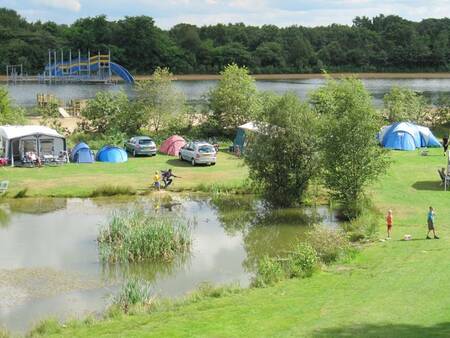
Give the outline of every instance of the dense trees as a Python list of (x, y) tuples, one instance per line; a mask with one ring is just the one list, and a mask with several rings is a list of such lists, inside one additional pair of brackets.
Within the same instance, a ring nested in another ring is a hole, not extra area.
[(46, 62), (47, 48), (63, 48), (101, 50), (111, 49), (114, 60), (136, 73), (151, 73), (158, 67), (169, 67), (174, 73), (218, 73), (231, 63), (246, 66), (251, 73), (292, 72), (317, 72), (324, 68), (331, 71), (450, 71), (450, 19), (427, 19), (420, 22), (412, 22), (393, 15), (388, 16), (380, 15), (371, 19), (366, 17), (356, 17), (352, 26), (334, 24), (326, 27), (309, 28), (300, 26), (281, 28), (271, 25), (258, 27), (241, 24), (221, 24), (199, 27), (188, 24), (179, 24), (166, 31), (156, 27), (152, 18), (145, 16), (127, 17), (117, 21), (108, 21), (105, 16), (82, 18), (70, 25), (59, 25), (52, 22), (29, 23), (12, 10), (0, 8), (0, 71), (4, 72), (6, 64), (23, 63), (29, 73), (40, 72)]

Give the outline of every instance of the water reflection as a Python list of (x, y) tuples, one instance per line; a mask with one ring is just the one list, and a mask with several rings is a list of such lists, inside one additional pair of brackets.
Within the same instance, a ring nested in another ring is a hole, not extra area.
[[(334, 226), (334, 220), (327, 209), (295, 209), (268, 211), (259, 200), (245, 196), (216, 196), (212, 198), (161, 194), (153, 197), (133, 197), (86, 199), (27, 199), (5, 202), (1, 206), (7, 216), (2, 216), (9, 225), (0, 229), (0, 297), (9, 300), (0, 303), (0, 322), (14, 330), (26, 330), (36, 317), (55, 315), (65, 318), (104, 308), (108, 301), (108, 294), (117, 289), (123, 280), (129, 276), (135, 276), (152, 282), (155, 294), (174, 298), (194, 289), (202, 282), (221, 283), (237, 283), (244, 287), (249, 284), (256, 261), (264, 254), (276, 254), (287, 249), (307, 230), (309, 225), (321, 220)], [(136, 202), (159, 213), (175, 213), (194, 224), (192, 236), (193, 240), (190, 254), (167, 264), (148, 262), (136, 264), (104, 264), (99, 260), (96, 240), (99, 229), (105, 223), (112, 212), (120, 208), (128, 207)]]

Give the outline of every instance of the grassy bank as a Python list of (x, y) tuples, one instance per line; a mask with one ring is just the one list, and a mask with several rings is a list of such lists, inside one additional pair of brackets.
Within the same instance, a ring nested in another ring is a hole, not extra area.
[[(125, 316), (92, 324), (63, 329), (56, 334), (64, 336), (180, 336), (303, 336), (326, 337), (352, 336), (371, 337), (444, 337), (450, 335), (450, 323), (448, 319), (450, 299), (450, 271), (448, 267), (448, 258), (450, 251), (450, 218), (449, 193), (442, 190), (436, 170), (445, 164), (446, 160), (439, 150), (432, 150), (430, 156), (421, 156), (416, 152), (392, 152), (393, 164), (386, 176), (372, 188), (372, 194), (377, 206), (383, 210), (391, 207), (394, 212), (394, 231), (392, 240), (371, 244), (349, 263), (333, 266), (306, 279), (296, 279), (282, 282), (273, 287), (262, 289), (251, 289), (218, 298), (208, 298), (148, 314)], [(429, 205), (435, 206), (437, 229), (441, 236), (441, 240), (425, 240), (426, 226), (426, 212)], [(413, 241), (402, 241), (404, 233), (413, 235)], [(380, 218), (380, 235), (384, 238), (384, 220)]]
[(242, 186), (243, 181), (247, 178), (247, 169), (241, 165), (243, 161), (227, 153), (219, 152), (216, 166), (199, 166), (193, 167), (187, 162), (181, 162), (177, 158), (161, 155), (154, 157), (146, 157), (130, 158), (128, 162), (116, 164), (98, 162), (91, 164), (71, 164), (55, 167), (27, 168), (18, 168), (4, 167), (0, 168), (0, 180), (10, 180), (8, 197), (12, 197), (18, 192), (28, 187), (27, 196), (87, 197), (91, 196), (96, 189), (108, 186), (125, 186), (140, 192), (151, 191), (152, 179), (155, 171), (172, 169), (174, 174), (183, 178), (175, 178), (171, 187), (171, 191), (182, 191), (186, 190), (205, 191), (221, 188), (232, 189)]

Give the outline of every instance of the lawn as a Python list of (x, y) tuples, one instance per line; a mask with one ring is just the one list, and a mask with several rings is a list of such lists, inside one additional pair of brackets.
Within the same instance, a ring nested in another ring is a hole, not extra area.
[(54, 167), (29, 168), (5, 167), (0, 168), (0, 180), (10, 180), (10, 191), (8, 195), (12, 196), (22, 189), (28, 188), (27, 195), (33, 196), (84, 197), (90, 195), (95, 188), (106, 185), (129, 186), (134, 189), (148, 189), (152, 184), (152, 178), (155, 171), (172, 168), (174, 174), (183, 178), (174, 180), (172, 190), (194, 190), (212, 186), (235, 187), (241, 185), (247, 176), (247, 169), (242, 165), (242, 161), (229, 153), (219, 152), (216, 166), (197, 166), (193, 167), (187, 162), (181, 162), (177, 158), (159, 154), (155, 157), (146, 157), (130, 158), (128, 162), (115, 164), (98, 162), (91, 164), (70, 164)]
[[(291, 336), (324, 337), (357, 336), (366, 337), (450, 337), (450, 226), (450, 191), (446, 192), (439, 185), (438, 168), (445, 166), (446, 160), (439, 150), (432, 150), (430, 156), (420, 156), (418, 152), (391, 152), (393, 164), (386, 175), (372, 188), (371, 193), (376, 204), (383, 212), (392, 207), (394, 214), (393, 240), (389, 241), (378, 241), (365, 247), (357, 257), (349, 263), (333, 266), (306, 279), (284, 281), (271, 288), (245, 290), (235, 295), (206, 299), (169, 310), (162, 310), (149, 315), (137, 315), (103, 321), (92, 325), (64, 329), (58, 335), (70, 337), (126, 336), (137, 337), (151, 336), (158, 337), (184, 336), (189, 337), (231, 337)], [(441, 236), (441, 240), (425, 240), (426, 228), (426, 214), (429, 204), (435, 208), (437, 229)], [(380, 238), (384, 238), (384, 219), (380, 219)], [(413, 241), (402, 241), (404, 234), (412, 234)]]

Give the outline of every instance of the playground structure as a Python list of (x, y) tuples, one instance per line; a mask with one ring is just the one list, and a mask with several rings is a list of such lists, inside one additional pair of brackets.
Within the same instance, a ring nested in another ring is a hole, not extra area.
[[(129, 71), (120, 65), (111, 61), (111, 53), (102, 54), (99, 50), (94, 56), (89, 50), (86, 57), (82, 57), (80, 49), (77, 56), (73, 59), (71, 50), (67, 53), (62, 49), (58, 52), (55, 50), (48, 50), (48, 62), (43, 72), (36, 76), (24, 76), (22, 65), (7, 65), (7, 82), (35, 81), (46, 83), (69, 83), (73, 82), (102, 83), (114, 83), (113, 75), (119, 77), (125, 82), (130, 84), (134, 83), (134, 78)], [(68, 53), (68, 60), (66, 58)]]
[(107, 54), (101, 54), (99, 50), (96, 55), (92, 55), (89, 50), (87, 57), (82, 57), (79, 49), (78, 52), (78, 58), (72, 58), (72, 53), (69, 49), (69, 58), (66, 62), (64, 52), (61, 48), (60, 53), (60, 59), (58, 60), (57, 50), (48, 50), (48, 63), (45, 68), (44, 73), (42, 76), (44, 82), (85, 82), (98, 82), (111, 83), (113, 74), (118, 76), (123, 79), (126, 83), (134, 83), (134, 78), (126, 69), (118, 64), (111, 61), (111, 54), (109, 50)]

